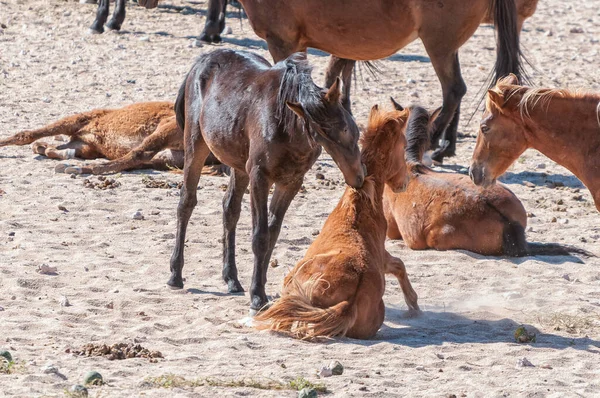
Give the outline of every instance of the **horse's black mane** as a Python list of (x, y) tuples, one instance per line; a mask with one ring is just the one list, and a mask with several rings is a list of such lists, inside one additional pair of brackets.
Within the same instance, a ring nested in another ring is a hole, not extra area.
[(406, 151), (406, 160), (413, 163), (421, 163), (422, 157), (424, 153), (428, 148), (430, 144), (429, 127), (430, 113), (425, 109), (418, 106), (412, 106), (410, 109), (410, 115), (407, 124), (406, 133), (405, 133), (407, 142)]
[(323, 90), (313, 82), (311, 75), (312, 69), (309, 64), (305, 52), (299, 52), (294, 54), (274, 66), (285, 70), (281, 79), (277, 100), (278, 106), (276, 115), (281, 125), (285, 126), (286, 130), (292, 132), (296, 125), (296, 115), (286, 106), (286, 102), (300, 103), (308, 117), (317, 123), (321, 125), (325, 124), (327, 120), (326, 112), (326, 107), (323, 101)]

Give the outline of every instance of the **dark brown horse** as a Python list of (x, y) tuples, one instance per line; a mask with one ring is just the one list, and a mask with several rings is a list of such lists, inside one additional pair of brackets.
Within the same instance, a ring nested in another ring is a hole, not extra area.
[[(354, 61), (375, 60), (391, 56), (417, 38), (421, 39), (442, 85), (443, 97), (442, 110), (434, 125), (434, 143), (441, 137), (442, 147), (433, 157), (439, 161), (454, 154), (461, 99), (467, 91), (461, 75), (457, 51), (473, 34), (482, 22), (493, 22), (498, 31), (497, 58), (494, 70), (494, 81), (512, 72), (521, 77), (522, 71), (519, 35), (523, 21), (534, 13), (538, 0), (395, 0), (313, 0), (295, 1), (273, 0), (240, 0), (257, 35), (266, 40), (271, 54), (276, 62), (298, 51), (304, 51), (310, 47), (317, 48), (333, 55), (327, 71), (326, 87), (330, 86), (341, 73), (343, 77), (345, 93), (343, 102), (349, 111), (349, 91)], [(219, 15), (224, 0), (209, 0), (209, 16)], [(207, 22), (206, 34), (213, 37), (218, 35), (218, 24)]]
[(395, 193), (387, 186), (384, 195), (384, 209), (388, 223), (387, 236), (391, 239), (403, 239), (412, 250), (432, 249), (439, 250), (451, 250), (462, 249), (486, 255), (524, 256), (531, 255), (555, 255), (568, 256), (572, 253), (590, 255), (578, 249), (557, 244), (527, 243), (525, 236), (527, 221), (526, 211), (520, 200), (505, 186), (497, 184), (486, 189), (476, 186), (467, 175), (444, 172), (437, 172), (421, 164), (422, 157), (429, 144), (429, 126), (436, 116), (419, 107), (412, 107), (406, 131), (407, 146), (406, 151), (410, 181), (405, 192)]
[[(295, 54), (271, 67), (267, 60), (253, 53), (221, 49), (199, 57), (185, 79), (176, 102), (177, 122), (184, 131), (184, 181), (179, 206), (176, 244), (171, 261), (171, 277), (167, 284), (174, 288), (183, 288), (182, 274), (184, 243), (188, 221), (197, 202), (196, 191), (202, 167), (210, 151), (223, 163), (231, 167), (231, 180), (223, 201), (224, 219), (224, 235), (223, 244), (224, 260), (223, 277), (231, 293), (242, 292), (243, 288), (238, 280), (235, 259), (235, 230), (240, 213), (243, 194), (249, 184), (252, 219), (252, 247), (254, 255), (254, 273), (250, 290), (252, 310), (260, 310), (267, 302), (265, 291), (267, 267), (287, 209), (302, 184), (304, 175), (315, 162), (324, 147), (340, 168), (349, 186), (361, 187), (364, 181), (364, 172), (357, 143), (359, 136), (358, 129), (352, 117), (339, 103), (341, 82), (336, 81), (327, 92), (315, 85), (304, 53)], [(270, 206), (267, 206), (269, 190), (274, 185), (274, 191)]]

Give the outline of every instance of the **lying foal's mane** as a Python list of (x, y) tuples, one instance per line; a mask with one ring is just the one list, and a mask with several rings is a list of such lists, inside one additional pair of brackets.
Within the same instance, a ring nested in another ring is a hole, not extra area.
[[(531, 112), (537, 105), (548, 108), (552, 99), (559, 97), (559, 98), (578, 99), (594, 101), (598, 101), (596, 108), (596, 118), (600, 127), (600, 99), (598, 95), (583, 91), (573, 91), (565, 89), (537, 88), (533, 88), (525, 86), (517, 86), (511, 83), (512, 78), (509, 76), (498, 81), (497, 85), (493, 90), (503, 95), (506, 103), (514, 96), (519, 94), (521, 95), (517, 107), (522, 119), (531, 117)], [(501, 111), (498, 104), (496, 104), (488, 97), (485, 105), (490, 109), (495, 109)]]
[(286, 105), (287, 102), (300, 103), (308, 117), (320, 125), (326, 127), (328, 118), (326, 114), (326, 107), (323, 101), (323, 90), (313, 82), (311, 74), (312, 69), (308, 62), (306, 53), (302, 52), (293, 54), (286, 59), (276, 64), (275, 68), (285, 69), (281, 80), (277, 98), (277, 109), (276, 116), (280, 124), (289, 132), (296, 130), (296, 115)]
[(408, 121), (405, 136), (406, 134), (407, 145), (405, 150), (407, 162), (418, 164), (421, 163), (423, 154), (427, 150), (430, 143), (430, 133), (429, 129), (430, 115), (426, 109), (418, 106), (412, 106), (410, 109), (410, 115)]

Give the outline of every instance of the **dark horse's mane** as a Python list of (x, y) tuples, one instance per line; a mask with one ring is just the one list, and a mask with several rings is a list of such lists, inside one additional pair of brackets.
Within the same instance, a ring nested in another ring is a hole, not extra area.
[(277, 100), (277, 109), (276, 116), (282, 126), (289, 132), (293, 131), (296, 127), (296, 115), (286, 106), (286, 102), (299, 103), (302, 105), (307, 117), (321, 125), (327, 125), (326, 106), (323, 101), (323, 90), (313, 82), (311, 74), (312, 69), (308, 62), (306, 53), (299, 52), (276, 64), (275, 68), (285, 69), (280, 84)]
[(407, 141), (407, 145), (405, 150), (406, 154), (406, 161), (417, 164), (421, 163), (424, 152), (429, 148), (430, 142), (430, 134), (429, 130), (430, 114), (426, 109), (418, 106), (412, 106), (410, 109), (410, 115), (408, 121), (405, 135)]

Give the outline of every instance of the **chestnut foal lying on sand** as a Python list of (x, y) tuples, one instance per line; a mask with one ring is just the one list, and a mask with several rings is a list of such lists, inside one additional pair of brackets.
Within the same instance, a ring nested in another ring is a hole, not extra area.
[(382, 298), (385, 290), (385, 273), (391, 273), (398, 278), (407, 304), (411, 311), (418, 312), (417, 295), (410, 284), (403, 261), (388, 254), (385, 248), (386, 221), (383, 213), (382, 197), (385, 184), (397, 191), (404, 189), (407, 183), (406, 164), (404, 157), (405, 138), (404, 131), (409, 111), (382, 112), (375, 106), (371, 111), (367, 129), (362, 138), (362, 159), (367, 168), (368, 175), (362, 188), (356, 189), (348, 187), (340, 201), (326, 221), (320, 234), (309, 248), (305, 256), (285, 278), (282, 296), (268, 309), (255, 317), (257, 328), (288, 332), (299, 338), (342, 336), (361, 339), (372, 338), (383, 323), (385, 308)]
[[(167, 169), (172, 168), (183, 168), (183, 132), (177, 127), (173, 103), (169, 102), (149, 102), (133, 104), (119, 109), (99, 109), (67, 117), (40, 129), (21, 132), (11, 137), (0, 140), (0, 146), (32, 144), (33, 152), (50, 158), (63, 160), (77, 158), (87, 159), (108, 158), (110, 162), (87, 165), (83, 167), (72, 167), (62, 164), (57, 166), (55, 170), (69, 173), (88, 174), (114, 173), (137, 168)], [(33, 142), (39, 139), (59, 135), (68, 135), (71, 141), (55, 147), (42, 142)], [(202, 170), (207, 174), (222, 174), (222, 169), (216, 168)], [(212, 155), (207, 164), (220, 164)]]
[(569, 170), (583, 182), (592, 194), (596, 207), (600, 212), (600, 95), (575, 93), (559, 89), (536, 89), (517, 85), (518, 80), (513, 74), (499, 81), (495, 87), (488, 91), (485, 114), (481, 123), (470, 171), (474, 183), (486, 187), (491, 186), (526, 149), (533, 148)]
[(588, 255), (577, 249), (555, 244), (526, 243), (525, 230), (527, 223), (526, 211), (519, 199), (507, 188), (498, 183), (486, 189), (474, 185), (468, 176), (454, 173), (435, 172), (421, 163), (423, 154), (430, 142), (430, 127), (435, 117), (421, 107), (412, 107), (406, 131), (407, 146), (406, 155), (410, 180), (406, 192), (395, 193), (387, 186), (384, 192), (384, 209), (388, 225), (387, 236), (391, 239), (403, 239), (412, 250), (432, 249), (441, 250), (463, 249), (486, 255), (522, 256), (543, 254), (568, 256), (572, 252)]

